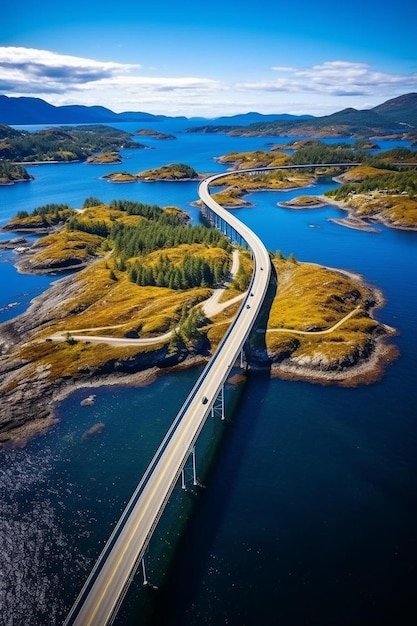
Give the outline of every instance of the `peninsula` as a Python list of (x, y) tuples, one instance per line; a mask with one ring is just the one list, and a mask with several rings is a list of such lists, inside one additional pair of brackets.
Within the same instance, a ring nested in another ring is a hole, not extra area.
[[(8, 228), (18, 234), (37, 227), (42, 235), (19, 259), (19, 270), (29, 272), (54, 272), (71, 267), (80, 271), (57, 281), (43, 294), (33, 301), (27, 312), (0, 326), (2, 415), (0, 422), (0, 443), (20, 441), (49, 427), (56, 419), (54, 403), (76, 387), (144, 382), (172, 367), (182, 367), (206, 360), (216, 348), (235, 313), (252, 274), (252, 260), (244, 249), (233, 252), (234, 264), (230, 242), (217, 229), (187, 225), (187, 214), (174, 207), (162, 208), (129, 201), (114, 201), (108, 205), (95, 198), (88, 198), (81, 211), (65, 207), (39, 208), (34, 216), (22, 215), (12, 220)], [(298, 263), (293, 256), (286, 258), (277, 252), (272, 261), (280, 277), (279, 289), (273, 284), (258, 326), (247, 345), (246, 352), (249, 368), (266, 369), (279, 376), (346, 385), (373, 382), (396, 355), (396, 349), (389, 341), (395, 331), (373, 320), (372, 311), (383, 304), (382, 294), (365, 284), (360, 277), (310, 264)], [(213, 293), (219, 298), (213, 305)]]

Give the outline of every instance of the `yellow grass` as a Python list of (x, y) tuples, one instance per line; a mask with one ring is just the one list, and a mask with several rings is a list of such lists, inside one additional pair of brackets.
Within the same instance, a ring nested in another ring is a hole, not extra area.
[(146, 264), (151, 266), (158, 263), (163, 257), (168, 258), (169, 261), (174, 264), (179, 264), (185, 256), (197, 256), (203, 258), (208, 261), (213, 260), (217, 260), (221, 263), (228, 258), (230, 259), (230, 253), (221, 248), (215, 247), (210, 247), (205, 244), (182, 244), (174, 248), (168, 248), (161, 250), (157, 250), (146, 255)]
[(117, 359), (127, 359), (143, 352), (148, 352), (156, 349), (156, 347), (124, 347), (110, 346), (104, 343), (100, 344), (81, 342), (45, 342), (32, 343), (21, 348), (18, 355), (31, 360), (33, 371), (38, 367), (46, 367), (52, 380), (71, 376), (92, 370), (99, 365)]
[(349, 168), (341, 177), (344, 182), (361, 182), (367, 178), (373, 178), (388, 173), (392, 173), (392, 171), (383, 169), (379, 169), (368, 165), (360, 165), (360, 166)]
[(374, 217), (392, 224), (407, 228), (417, 228), (417, 200), (401, 195), (390, 195), (379, 192), (373, 192), (368, 194), (355, 195), (347, 200), (347, 205), (355, 210), (356, 215), (363, 217)]
[(236, 152), (230, 153), (219, 158), (218, 161), (225, 164), (233, 164), (241, 169), (250, 168), (274, 166), (284, 165), (288, 163), (290, 159), (288, 155), (282, 152), (274, 151), (255, 151), (251, 152)]
[[(372, 296), (370, 290), (353, 279), (339, 272), (314, 265), (293, 263), (288, 261), (275, 259), (274, 264), (278, 274), (278, 288), (269, 316), (266, 339), (268, 351), (272, 354), (290, 353), (294, 356), (302, 356), (332, 360), (346, 357), (364, 349), (372, 335), (378, 328), (378, 323), (370, 318), (367, 311), (369, 301)], [(289, 332), (273, 332), (273, 329), (291, 329), (305, 331), (325, 330), (332, 327), (357, 306), (361, 307), (355, 314), (332, 333), (323, 335), (306, 334), (301, 335)]]
[(74, 279), (78, 285), (73, 297), (68, 299), (57, 311), (57, 315), (65, 315), (64, 319), (57, 321), (54, 325), (53, 332), (61, 331), (124, 325), (101, 334), (123, 337), (126, 331), (133, 329), (141, 330), (141, 336), (163, 333), (169, 328), (171, 323), (178, 321), (184, 302), (195, 303), (207, 297), (207, 289), (197, 288), (186, 291), (175, 291), (167, 288), (149, 287), (140, 287), (129, 281), (125, 272), (115, 272), (117, 280), (111, 280), (109, 265), (107, 261), (100, 261), (80, 272)]
[(103, 238), (95, 235), (79, 231), (70, 231), (65, 229), (59, 232), (44, 236), (38, 241), (34, 247), (37, 251), (32, 258), (34, 263), (42, 263), (49, 260), (58, 261), (63, 261), (75, 257), (81, 259), (85, 259), (91, 255), (91, 252), (96, 253), (98, 252), (103, 242)]

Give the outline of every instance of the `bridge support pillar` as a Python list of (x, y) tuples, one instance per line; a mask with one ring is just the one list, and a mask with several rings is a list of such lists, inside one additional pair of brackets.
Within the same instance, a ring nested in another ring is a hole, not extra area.
[(143, 555), (141, 562), (142, 566), (143, 582), (143, 586), (147, 586), (148, 585), (148, 581), (147, 579), (145, 562), (145, 558)]
[(196, 486), (198, 485), (197, 477), (196, 472), (196, 460), (195, 445), (192, 450), (192, 456), (193, 474), (193, 485)]
[[(199, 483), (197, 478), (196, 465), (196, 456), (195, 445), (192, 449), (191, 453), (192, 465), (193, 485), (198, 487)], [(186, 485), (185, 466), (184, 466), (181, 471), (181, 487), (184, 491), (187, 489)]]
[(219, 416), (221, 420), (225, 420), (225, 413), (224, 390), (224, 385), (223, 385), (220, 390), (218, 395), (214, 402), (211, 412), (212, 417), (214, 417)]
[(243, 369), (244, 369), (244, 354), (243, 347), (240, 352), (240, 368)]

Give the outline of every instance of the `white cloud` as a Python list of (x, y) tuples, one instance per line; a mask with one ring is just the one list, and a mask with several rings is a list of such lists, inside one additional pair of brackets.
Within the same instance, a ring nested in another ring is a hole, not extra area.
[(138, 75), (141, 65), (114, 63), (58, 54), (49, 51), (24, 48), (0, 47), (0, 91), (13, 96), (36, 96), (56, 105), (75, 104), (95, 105), (100, 104), (108, 107), (115, 111), (125, 111), (134, 106), (136, 111), (146, 103), (154, 109), (160, 103), (177, 108), (195, 102), (223, 89), (222, 83), (211, 79), (198, 77), (184, 77), (144, 76)]
[(57, 54), (46, 50), (12, 47), (0, 47), (0, 85), (3, 91), (27, 90), (32, 92), (40, 88), (50, 92), (61, 92), (69, 87), (73, 87), (87, 83), (92, 83), (102, 79), (125, 74), (140, 67), (139, 65), (123, 64), (111, 62), (102, 62), (73, 56)]
[(142, 66), (138, 64), (108, 62), (59, 54), (49, 51), (19, 47), (0, 47), (0, 92), (10, 96), (29, 96), (41, 98), (57, 106), (70, 104), (101, 105), (116, 111), (144, 111), (162, 114), (212, 117), (254, 110), (264, 113), (282, 113), (324, 115), (348, 106), (368, 108), (407, 91), (417, 91), (417, 74), (390, 74), (374, 70), (368, 64), (345, 61), (332, 61), (301, 68), (284, 65), (272, 66), (276, 78), (236, 82), (233, 77), (220, 80), (196, 76), (158, 76), (154, 67), (149, 69), (150, 76), (146, 76)]
[(356, 63), (345, 61), (330, 61), (312, 67), (300, 69), (283, 66), (275, 66), (271, 69), (277, 72), (286, 74), (270, 81), (241, 83), (239, 88), (251, 90), (270, 91), (297, 93), (320, 93), (333, 96), (374, 96), (378, 94), (386, 95), (387, 89), (395, 88), (402, 92), (415, 89), (417, 85), (417, 73), (409, 74), (391, 74), (373, 70), (367, 63)]

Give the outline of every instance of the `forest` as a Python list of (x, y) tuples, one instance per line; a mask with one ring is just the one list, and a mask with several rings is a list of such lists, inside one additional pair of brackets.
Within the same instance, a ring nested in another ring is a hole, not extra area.
[[(26, 169), (20, 165), (13, 163), (10, 161), (5, 161), (0, 159), (0, 184), (10, 184), (14, 182), (29, 181), (33, 179), (33, 176), (29, 175)], [(1, 141), (0, 143), (0, 151), (1, 149)]]
[[(149, 261), (146, 256), (156, 250), (177, 248), (183, 245), (202, 244), (206, 247), (216, 247), (230, 252), (231, 246), (227, 238), (215, 228), (202, 225), (188, 225), (183, 223), (183, 217), (179, 215), (163, 212), (159, 215), (154, 215), (134, 226), (118, 221), (113, 224), (109, 234), (109, 239), (112, 243), (114, 255), (118, 261), (118, 269), (128, 269), (130, 281), (142, 286), (168, 287), (172, 289), (188, 289), (199, 286), (208, 287), (222, 282), (226, 276), (229, 268), (229, 261), (227, 257), (219, 262), (216, 258), (206, 258), (206, 255), (190, 254), (182, 255), (180, 261), (171, 259), (162, 253), (157, 261)], [(127, 259), (135, 259), (127, 265)]]
[(143, 144), (131, 140), (128, 132), (103, 125), (77, 126), (45, 129), (32, 133), (21, 131), (13, 133), (6, 133), (3, 126), (0, 135), (0, 160), (25, 163), (34, 162), (50, 162), (57, 161), (62, 162), (83, 161), (93, 154), (102, 151), (116, 151), (123, 148), (144, 148)]
[[(89, 246), (90, 256), (113, 251), (114, 266), (117, 271), (127, 272), (130, 280), (140, 286), (168, 287), (177, 290), (189, 289), (193, 287), (209, 287), (222, 282), (229, 271), (231, 243), (218, 229), (201, 224), (188, 225), (188, 215), (174, 207), (164, 208), (131, 200), (113, 200), (107, 205), (97, 198), (89, 197), (84, 202), (82, 211), (78, 211), (64, 204), (49, 204), (36, 208), (33, 212), (20, 211), (5, 228), (17, 230), (50, 231), (61, 227), (60, 242), (54, 253), (64, 257), (69, 239), (65, 234), (79, 232), (95, 236), (97, 243), (93, 250), (87, 241), (77, 239), (77, 251), (71, 250), (71, 255), (78, 254), (84, 258), (83, 249)], [(162, 254), (157, 258), (148, 258), (156, 251), (170, 249), (170, 254)], [(55, 233), (50, 243), (56, 245), (59, 234)], [(180, 254), (173, 254), (172, 250), (184, 246)], [(217, 248), (217, 255), (212, 255), (207, 251)], [(137, 221), (132, 224), (130, 216), (138, 217)], [(219, 256), (219, 249), (227, 253)]]

